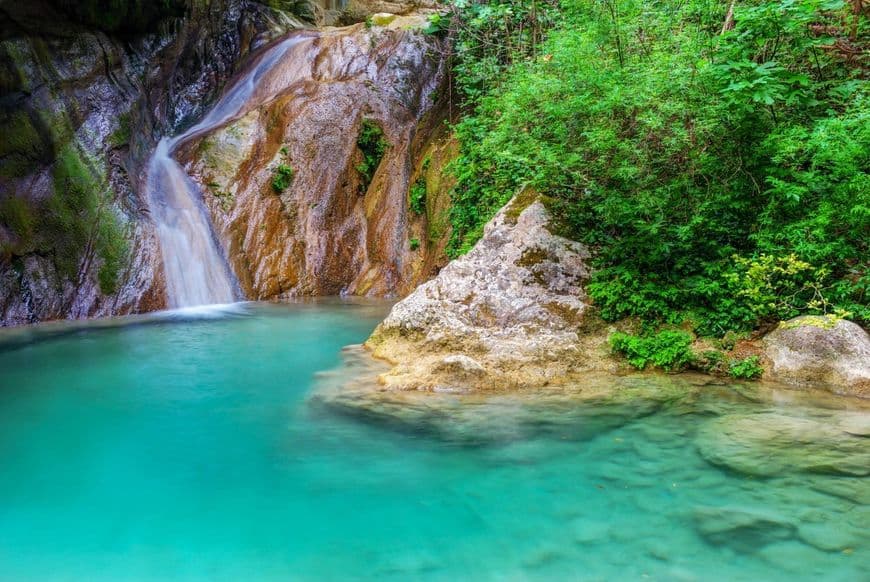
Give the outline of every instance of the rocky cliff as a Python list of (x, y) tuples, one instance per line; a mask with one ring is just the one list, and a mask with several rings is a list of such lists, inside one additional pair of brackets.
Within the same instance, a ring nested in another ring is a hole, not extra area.
[(277, 34), (302, 23), (293, 13), (310, 14), (292, 2), (260, 2), (241, 0), (101, 3), (94, 1), (36, 0), (0, 3), (0, 165), (0, 326), (66, 317), (74, 318), (151, 310), (164, 305), (159, 263), (154, 252), (155, 239), (138, 188), (143, 163), (158, 136), (171, 133), (197, 117), (248, 53)]
[[(273, 39), (308, 22), (363, 18), (383, 3), (231, 0), (105, 3), (95, 1), (37, 0), (27, 3), (0, 3), (0, 194), (0, 325), (147, 311), (166, 306), (164, 278), (154, 228), (142, 190), (148, 158), (160, 136), (175, 134), (201, 117), (229, 79)], [(404, 292), (439, 265), (433, 257), (443, 238), (445, 198), (430, 170), (450, 145), (438, 138), (437, 90), (443, 69), (436, 39), (404, 30), (410, 23), (401, 19), (391, 26), (310, 34), (299, 71), (307, 71), (304, 84), (294, 77), (278, 78), (269, 102), (252, 104), (247, 116), (188, 150), (190, 165), (205, 181), (206, 201), (247, 295), (253, 298), (345, 292), (390, 295)], [(220, 145), (245, 127), (258, 129), (236, 167), (222, 167), (210, 176), (207, 163), (223, 162)], [(377, 165), (354, 141), (366, 119), (384, 135)], [(258, 198), (276, 163), (296, 173), (286, 191)], [(420, 216), (408, 214), (407, 192), (412, 183), (436, 182)], [(391, 3), (397, 12), (412, 12), (417, 2)], [(279, 160), (282, 151), (291, 152), (293, 166)], [(225, 193), (231, 189), (237, 202), (229, 206)], [(363, 161), (373, 166), (360, 173)]]
[[(193, 142), (179, 154), (201, 186), (218, 235), (247, 298), (266, 299), (291, 296), (348, 294), (384, 296), (405, 295), (436, 269), (446, 230), (447, 187), (436, 178), (449, 154), (449, 140), (443, 135), (440, 88), (446, 72), (440, 39), (423, 33), (425, 15), (378, 19), (387, 23), (298, 33), (298, 42), (261, 80), (253, 101), (242, 117)], [(408, 191), (416, 191), (413, 204)]]

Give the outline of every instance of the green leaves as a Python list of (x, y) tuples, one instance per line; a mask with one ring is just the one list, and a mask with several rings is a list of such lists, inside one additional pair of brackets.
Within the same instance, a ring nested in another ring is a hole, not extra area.
[[(737, 2), (734, 30), (720, 34), (726, 4), (689, 0), (683, 3), (619, 0), (593, 3), (567, 0), (559, 23), (535, 50), (535, 58), (517, 49), (509, 59), (473, 44), (484, 37), (462, 36), (475, 50), (464, 53), (463, 71), (475, 71), (489, 80), (479, 85), (470, 77), (473, 111), (455, 127), (462, 149), (451, 169), (458, 181), (453, 193), (451, 255), (461, 254), (477, 241), (483, 225), (525, 183), (548, 197), (564, 232), (595, 247), (596, 269), (587, 290), (606, 320), (639, 317), (647, 328), (689, 322), (701, 336), (751, 328), (766, 319), (822, 310), (845, 310), (861, 321), (867, 319), (868, 259), (870, 255), (870, 88), (849, 63), (820, 46), (851, 18), (839, 4), (805, 0)], [(765, 258), (806, 266), (765, 289), (751, 282)], [(617, 36), (622, 59), (613, 57)], [(866, 17), (857, 30), (867, 30)]]

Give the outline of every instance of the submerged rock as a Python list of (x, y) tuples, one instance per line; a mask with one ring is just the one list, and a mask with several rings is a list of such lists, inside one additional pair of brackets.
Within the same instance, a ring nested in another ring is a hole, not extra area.
[(870, 440), (852, 435), (840, 428), (844, 413), (853, 422), (856, 414), (830, 411), (824, 414), (820, 411), (813, 417), (802, 418), (771, 412), (756, 414), (727, 414), (707, 422), (697, 435), (696, 442), (699, 452), (709, 462), (744, 474), (765, 477), (797, 472), (855, 476), (870, 476)]
[(469, 253), (447, 265), (436, 278), (418, 287), (410, 296), (398, 303), (365, 344), (376, 357), (390, 362), (395, 367), (381, 378), (386, 386), (396, 389), (452, 390), (501, 390), (540, 387), (565, 380), (569, 375), (600, 368), (607, 352), (603, 330), (594, 328), (598, 320), (591, 316), (583, 285), (590, 274), (586, 263), (590, 253), (583, 245), (552, 233), (551, 215), (536, 194), (528, 190), (518, 195), (486, 225), (483, 237)]
[(783, 516), (768, 510), (731, 507), (699, 507), (693, 513), (694, 524), (697, 532), (706, 540), (712, 544), (726, 546), (745, 553), (757, 551), (768, 544), (793, 538), (797, 530), (796, 526)]
[(770, 362), (770, 379), (794, 384), (824, 386), (834, 393), (870, 398), (870, 335), (855, 323), (830, 316), (803, 316), (781, 323), (778, 328), (764, 338), (765, 355)]

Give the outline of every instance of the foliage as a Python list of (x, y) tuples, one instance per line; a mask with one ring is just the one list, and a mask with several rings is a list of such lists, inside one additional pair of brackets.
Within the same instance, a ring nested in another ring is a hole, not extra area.
[(362, 178), (360, 189), (361, 193), (366, 192), (383, 157), (389, 144), (388, 143), (380, 126), (372, 120), (365, 119), (363, 122), (356, 144), (362, 153), (362, 160), (356, 167)]
[(415, 251), (419, 249), (421, 244), (419, 239), (417, 238), (411, 238), (409, 242), (410, 249), (411, 251)]
[(630, 364), (641, 371), (651, 364), (667, 371), (678, 371), (687, 366), (692, 360), (692, 335), (683, 331), (666, 329), (654, 334), (642, 336), (634, 335), (618, 332), (610, 336), (609, 341), (614, 352), (625, 356)]
[(761, 378), (763, 369), (759, 362), (759, 356), (750, 356), (746, 358), (738, 360), (731, 360), (729, 363), (729, 372), (732, 377), (739, 379), (747, 379), (749, 380)]
[(273, 190), (278, 193), (284, 192), (290, 185), (294, 176), (294, 169), (287, 164), (281, 163), (274, 169), (273, 176), (271, 183)]
[(422, 215), (426, 213), (427, 193), (426, 173), (430, 164), (430, 159), (426, 158), (423, 162), (420, 174), (416, 181), (412, 185), (409, 190), (409, 197), (410, 207), (413, 212), (418, 215)]
[[(870, 90), (867, 79), (868, 16), (838, 0), (753, 0), (735, 3), (733, 23), (726, 20), (727, 3), (702, 0), (564, 0), (561, 12), (547, 3), (552, 26), (545, 39), (516, 44), (491, 39), (519, 31), (508, 26), (518, 14), (530, 14), (533, 2), (456, 3), (456, 11), (466, 24), (460, 29), (456, 80), (471, 112), (455, 126), (462, 150), (452, 169), (458, 183), (452, 195), (450, 256), (465, 253), (481, 235), (483, 224), (526, 183), (548, 197), (565, 234), (593, 247), (597, 266), (588, 290), (606, 320), (637, 316), (649, 330), (664, 324), (690, 323), (700, 335), (720, 337), (730, 330), (748, 330), (770, 320), (804, 313), (845, 312), (858, 321), (870, 321), (867, 297), (870, 218)], [(492, 16), (510, 8), (514, 16)]]

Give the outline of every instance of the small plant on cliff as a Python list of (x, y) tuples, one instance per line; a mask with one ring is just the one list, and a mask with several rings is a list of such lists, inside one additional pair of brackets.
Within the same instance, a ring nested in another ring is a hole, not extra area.
[(417, 238), (411, 238), (409, 242), (410, 244), (410, 250), (415, 251), (419, 249), (421, 244), (419, 239)]
[(609, 340), (613, 351), (624, 356), (632, 366), (640, 370), (645, 369), (649, 364), (667, 371), (678, 371), (686, 367), (693, 359), (690, 347), (692, 343), (692, 336), (684, 331), (672, 330), (663, 330), (655, 334), (640, 336), (618, 332), (613, 334)]
[(426, 210), (426, 188), (425, 179), (422, 175), (411, 187), (409, 192), (410, 206), (411, 209), (415, 214), (420, 215), (424, 214)]
[(356, 170), (360, 173), (362, 180), (360, 186), (360, 193), (363, 194), (367, 191), (375, 173), (389, 145), (380, 126), (375, 122), (371, 120), (364, 120), (356, 144), (362, 153), (363, 160), (356, 166)]
[(731, 360), (729, 364), (729, 372), (732, 377), (739, 379), (746, 379), (751, 380), (761, 378), (763, 369), (759, 362), (760, 360), (758, 356), (749, 356), (748, 358)]
[(278, 193), (284, 192), (291, 184), (294, 174), (292, 167), (283, 163), (278, 165), (274, 172), (271, 184), (273, 189)]
[(426, 211), (426, 201), (427, 193), (426, 176), (430, 163), (430, 159), (426, 158), (423, 162), (420, 175), (411, 187), (409, 191), (410, 208), (416, 215), (423, 215)]

